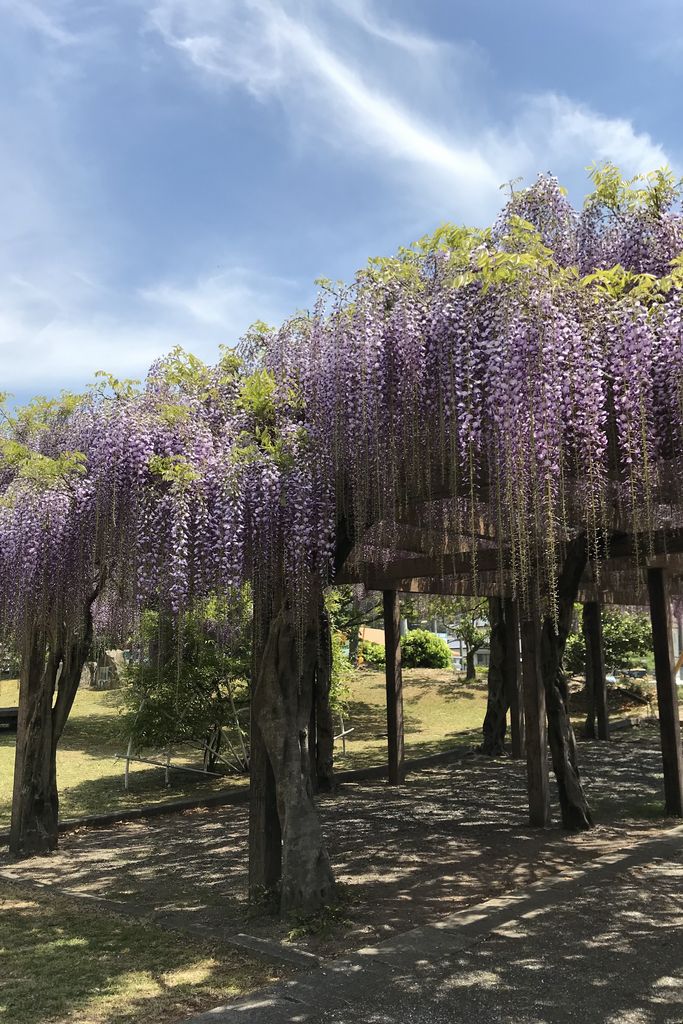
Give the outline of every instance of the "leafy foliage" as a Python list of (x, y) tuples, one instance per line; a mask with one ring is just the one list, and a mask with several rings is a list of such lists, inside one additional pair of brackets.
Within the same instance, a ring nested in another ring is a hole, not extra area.
[(384, 646), (375, 642), (363, 640), (360, 645), (359, 652), (361, 663), (376, 667), (384, 666), (386, 659)]
[(402, 664), (407, 668), (449, 668), (452, 663), (451, 653), (446, 642), (435, 634), (425, 630), (411, 630), (401, 638), (401, 654)]
[[(606, 670), (611, 671), (640, 665), (652, 655), (652, 634), (649, 618), (644, 614), (616, 609), (602, 609), (602, 622), (603, 644)], [(565, 650), (565, 668), (574, 675), (585, 671), (586, 663), (586, 652), (583, 634), (580, 627), (569, 635)], [(580, 621), (580, 606), (577, 606)]]
[(202, 741), (212, 727), (232, 721), (231, 690), (238, 709), (247, 706), (251, 643), (251, 608), (246, 596), (239, 602), (233, 601), (229, 608), (215, 599), (174, 622), (156, 612), (143, 613), (136, 645), (140, 658), (129, 666), (122, 696), (127, 712), (124, 728), (138, 747), (163, 748), (190, 740)]

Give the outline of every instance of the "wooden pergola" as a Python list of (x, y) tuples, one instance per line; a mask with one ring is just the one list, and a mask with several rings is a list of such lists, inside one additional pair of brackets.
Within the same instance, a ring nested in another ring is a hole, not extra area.
[[(440, 511), (426, 506), (421, 526), (419, 513), (400, 523), (384, 523), (371, 527), (349, 555), (336, 578), (339, 583), (363, 583), (368, 589), (383, 592), (385, 641), (388, 750), (388, 776), (390, 784), (399, 785), (404, 779), (404, 750), (399, 593), (486, 596), (502, 599), (507, 633), (507, 702), (509, 706), (512, 757), (521, 757), (526, 752), (530, 824), (545, 827), (550, 819), (546, 700), (539, 655), (539, 626), (506, 584), (494, 526), (482, 515), (475, 527), (479, 541), (473, 557), (471, 540), (434, 529)], [(583, 574), (576, 599), (584, 605), (584, 627), (592, 684), (593, 709), (597, 719), (597, 738), (610, 739), (600, 610), (602, 605), (649, 605), (652, 628), (666, 808), (668, 814), (683, 816), (683, 758), (672, 635), (670, 596), (683, 594), (683, 528), (675, 525), (642, 539), (616, 530), (609, 539), (608, 553), (595, 576), (589, 563)]]

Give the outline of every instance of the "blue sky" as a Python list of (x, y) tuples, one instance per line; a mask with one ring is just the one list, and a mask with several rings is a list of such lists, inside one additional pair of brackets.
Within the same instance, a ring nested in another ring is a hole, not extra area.
[(368, 256), (391, 252), (447, 219), (482, 224), (491, 220), (501, 203), (500, 183), (552, 169), (579, 201), (586, 190), (585, 167), (595, 159), (611, 159), (630, 173), (667, 163), (682, 173), (683, 0), (577, 0), (569, 5), (537, 0), (419, 0), (0, 0), (0, 388), (20, 398), (84, 385), (98, 368), (139, 378), (155, 356), (180, 343), (210, 361), (220, 342), (232, 344), (255, 318), (275, 323), (312, 302), (316, 276), (349, 279)]

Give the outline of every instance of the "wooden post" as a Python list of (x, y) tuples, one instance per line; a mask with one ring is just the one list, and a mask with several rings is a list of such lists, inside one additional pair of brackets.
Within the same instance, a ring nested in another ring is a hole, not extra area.
[(683, 759), (677, 690), (675, 679), (671, 619), (665, 572), (662, 568), (649, 568), (647, 573), (650, 610), (652, 629), (663, 766), (665, 801), (666, 812), (671, 815), (683, 816)]
[(609, 722), (607, 700), (607, 689), (602, 630), (601, 610), (598, 602), (592, 601), (584, 603), (583, 610), (583, 629), (586, 646), (586, 653), (587, 671), (590, 675), (592, 702), (591, 714), (597, 716), (597, 737), (601, 740), (609, 740)]
[(388, 747), (388, 780), (391, 785), (401, 784), (404, 779), (404, 734), (400, 636), (400, 606), (397, 591), (383, 591), (386, 680)]
[(511, 754), (514, 759), (521, 759), (524, 755), (525, 744), (524, 735), (523, 698), (521, 687), (520, 640), (519, 614), (516, 602), (511, 599), (504, 599), (505, 645), (505, 677), (510, 718), (511, 748)]
[(540, 663), (540, 622), (536, 614), (537, 609), (533, 607), (526, 614), (521, 624), (522, 672), (524, 703), (529, 811), (530, 824), (535, 827), (546, 827), (550, 822), (550, 802), (547, 748), (546, 702)]

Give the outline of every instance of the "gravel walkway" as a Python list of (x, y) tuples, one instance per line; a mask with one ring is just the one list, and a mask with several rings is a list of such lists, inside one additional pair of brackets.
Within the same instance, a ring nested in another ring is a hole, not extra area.
[[(344, 786), (338, 797), (321, 799), (321, 813), (335, 871), (343, 886), (344, 906), (332, 927), (307, 936), (298, 930), (296, 943), (280, 947), (284, 961), (297, 951), (328, 959), (414, 928), (492, 897), (512, 891), (661, 830), (661, 774), (656, 729), (644, 726), (618, 734), (612, 744), (581, 743), (580, 757), (599, 826), (587, 833), (569, 836), (557, 828), (539, 832), (527, 828), (524, 763), (465, 756), (461, 761), (423, 770), (410, 776), (404, 788), (391, 788), (381, 781)], [(283, 922), (249, 908), (246, 899), (246, 807), (226, 806), (103, 828), (86, 828), (63, 835), (56, 855), (15, 863), (0, 855), (0, 874), (24, 884), (46, 884), (128, 914), (150, 918), (161, 924), (232, 941), (240, 933), (281, 944), (295, 922)]]
[(683, 1020), (683, 826), (659, 836), (519, 892), (438, 921), (289, 981), (280, 983), (230, 1007), (219, 1008), (195, 1018), (189, 1024), (408, 1024), (563, 1024), (588, 1021), (592, 1024), (680, 1024)]

